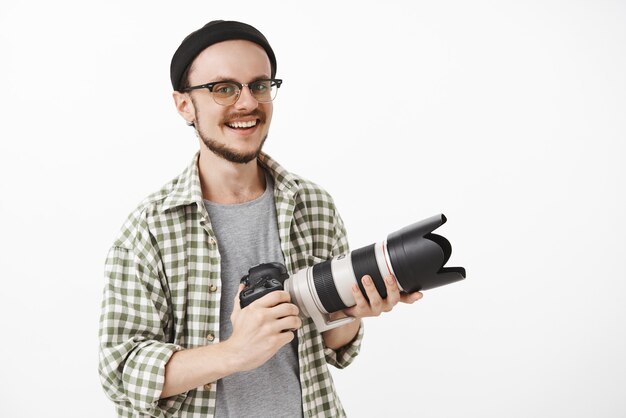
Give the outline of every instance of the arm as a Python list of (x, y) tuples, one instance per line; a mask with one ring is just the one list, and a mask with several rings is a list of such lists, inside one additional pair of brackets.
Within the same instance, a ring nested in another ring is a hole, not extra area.
[[(355, 339), (361, 326), (362, 319), (358, 318), (353, 321), (342, 326), (325, 331), (322, 334), (325, 346), (333, 350), (338, 350), (348, 344)], [(329, 315), (331, 320), (342, 318), (347, 316), (342, 310)]]
[(212, 382), (239, 371), (236, 355), (228, 347), (225, 341), (217, 344), (204, 346), (192, 349), (178, 351), (173, 354), (165, 366), (165, 377), (162, 391), (160, 395), (162, 399), (183, 393), (207, 383)]
[(296, 306), (289, 303), (289, 295), (285, 292), (275, 292), (255, 302), (242, 311), (237, 303), (231, 319), (233, 323), (233, 334), (229, 340), (213, 345), (186, 350), (168, 341), (169, 304), (157, 274), (148, 267), (148, 263), (128, 248), (114, 247), (109, 253), (106, 266), (106, 282), (103, 300), (100, 327), (100, 359), (99, 370), (103, 387), (108, 397), (123, 408), (157, 417), (168, 416), (178, 411), (186, 397), (186, 391), (240, 370), (248, 370), (266, 362), (280, 347), (295, 338), (291, 332), (281, 333), (285, 329), (296, 329), (301, 325)]
[[(360, 343), (363, 332), (361, 319), (358, 318), (353, 321), (345, 325), (329, 330), (325, 331), (321, 334), (325, 346), (329, 349), (326, 356), (328, 361), (338, 367), (342, 368), (348, 365), (358, 353), (360, 348)], [(349, 253), (349, 246), (347, 238), (347, 233), (342, 219), (331, 200), (331, 204), (334, 211), (334, 241), (331, 253), (332, 257)], [(342, 311), (330, 313), (330, 319), (332, 320), (348, 316)]]
[(352, 290), (356, 303), (353, 307), (331, 314), (331, 319), (341, 318), (347, 316), (353, 316), (355, 320), (345, 325), (323, 332), (322, 336), (327, 347), (336, 350), (350, 343), (356, 336), (361, 325), (361, 319), (365, 317), (373, 317), (378, 316), (383, 312), (390, 312), (398, 302), (410, 304), (422, 298), (422, 294), (418, 292), (407, 294), (400, 293), (396, 280), (392, 275), (385, 277), (385, 283), (387, 291), (387, 297), (382, 299), (369, 276), (363, 276), (362, 282), (370, 302), (365, 298), (356, 283), (353, 285)]
[[(140, 251), (120, 246), (115, 246), (109, 251), (105, 268), (105, 283), (100, 321), (100, 338), (99, 371), (102, 385), (107, 396), (120, 407), (147, 415), (162, 416), (175, 413), (182, 405), (185, 395), (170, 400), (167, 404), (158, 402), (163, 383), (165, 365), (173, 354), (182, 348), (168, 339), (172, 319), (168, 298), (161, 285), (158, 274), (151, 269), (145, 260), (152, 255), (147, 247)], [(137, 256), (138, 251), (142, 253), (142, 257)]]
[(165, 381), (161, 397), (164, 398), (184, 392), (209, 382), (213, 382), (236, 372), (250, 370), (260, 366), (270, 359), (282, 346), (292, 341), (294, 337), (294, 332), (284, 330), (295, 330), (301, 326), (297, 305), (291, 304), (289, 294), (283, 291), (273, 292), (252, 303), (242, 310), (239, 304), (239, 293), (244, 286), (240, 285), (239, 291), (236, 296), (231, 320), (233, 324), (233, 333), (228, 340), (212, 345), (176, 352), (165, 367)]
[[(364, 297), (357, 284), (353, 284), (352, 291), (357, 305), (347, 309), (330, 314), (332, 320), (351, 315), (355, 320), (345, 325), (323, 332), (322, 336), (326, 347), (336, 351), (346, 346), (355, 340), (362, 326), (362, 318), (378, 316), (383, 312), (389, 312), (399, 302), (412, 304), (423, 296), (419, 291), (411, 294), (402, 294), (399, 290), (396, 279), (392, 276), (385, 277), (385, 283), (387, 290), (387, 298), (382, 300), (370, 276), (363, 276), (362, 282), (369, 301)], [(333, 256), (347, 254), (349, 250), (345, 227), (341, 218), (335, 208), (335, 241), (332, 252)]]

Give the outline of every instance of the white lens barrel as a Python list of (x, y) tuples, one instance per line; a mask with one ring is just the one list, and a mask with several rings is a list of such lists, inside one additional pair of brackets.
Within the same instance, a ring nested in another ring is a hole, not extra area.
[(337, 257), (331, 261), (331, 269), (335, 285), (340, 298), (345, 306), (350, 307), (356, 304), (352, 291), (352, 287), (356, 280), (350, 256), (348, 253)]
[(308, 287), (307, 271), (311, 268), (306, 268), (299, 271), (284, 281), (284, 289), (291, 295), (291, 302), (297, 305), (301, 314), (305, 317), (311, 317), (311, 312), (318, 310), (311, 298), (311, 293)]

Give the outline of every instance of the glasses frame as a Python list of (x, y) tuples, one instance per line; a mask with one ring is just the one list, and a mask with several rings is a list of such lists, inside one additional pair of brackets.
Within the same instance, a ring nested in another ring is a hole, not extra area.
[[(182, 92), (189, 92), (193, 90), (204, 89), (208, 89), (214, 101), (218, 104), (224, 106), (232, 105), (236, 103), (240, 96), (244, 86), (248, 88), (253, 98), (260, 103), (269, 103), (273, 101), (276, 95), (269, 100), (259, 100), (254, 94), (250, 88), (250, 86), (256, 83), (269, 81), (272, 87), (280, 88), (283, 81), (282, 79), (259, 79), (248, 83), (241, 83), (231, 80), (226, 80), (211, 82), (199, 85), (188, 87), (182, 90)], [(218, 102), (213, 94), (213, 89), (216, 85), (225, 83), (232, 84), (238, 86), (238, 92), (234, 96), (234, 100), (229, 104), (223, 104)]]

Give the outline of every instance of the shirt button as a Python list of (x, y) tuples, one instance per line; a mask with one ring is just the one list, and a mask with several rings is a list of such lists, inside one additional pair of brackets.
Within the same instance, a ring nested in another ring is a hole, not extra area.
[(216, 240), (212, 237), (210, 237), (209, 242), (211, 245), (215, 245), (216, 244)]
[(204, 385), (204, 389), (210, 391), (212, 386), (212, 385), (213, 384), (209, 383)]
[(210, 293), (211, 292), (213, 292), (217, 291), (217, 286), (215, 284), (211, 284), (209, 288)]
[(214, 341), (215, 337), (212, 333), (209, 333), (206, 338), (209, 342), (210, 342)]

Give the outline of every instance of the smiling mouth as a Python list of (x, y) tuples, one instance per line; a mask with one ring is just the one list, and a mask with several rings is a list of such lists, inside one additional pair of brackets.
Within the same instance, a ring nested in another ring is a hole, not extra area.
[(247, 129), (255, 127), (259, 122), (259, 118), (251, 121), (235, 121), (227, 123), (226, 124), (229, 128), (236, 129)]

